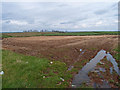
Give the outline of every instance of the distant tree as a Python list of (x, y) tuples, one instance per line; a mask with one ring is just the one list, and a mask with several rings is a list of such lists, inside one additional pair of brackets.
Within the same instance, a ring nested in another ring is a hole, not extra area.
[(54, 32), (54, 30), (51, 31)]
[(29, 32), (25, 30), (24, 30), (23, 32)]
[(44, 31), (47, 32), (47, 30)]
[(41, 31), (42, 32), (44, 32), (43, 28)]
[(38, 30), (34, 30), (31, 32), (40, 32)]
[(32, 32), (32, 30), (28, 30), (27, 32)]

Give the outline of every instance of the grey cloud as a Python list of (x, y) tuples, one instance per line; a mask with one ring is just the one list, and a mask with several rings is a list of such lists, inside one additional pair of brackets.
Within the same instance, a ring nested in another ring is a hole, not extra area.
[(114, 11), (114, 9), (118, 9), (118, 3), (113, 4), (111, 7)]
[(89, 19), (87, 18), (80, 18), (76, 19), (72, 20), (74, 21), (62, 22), (59, 24), (75, 24), (84, 20)]
[(9, 24), (11, 22), (8, 20), (4, 22), (7, 23)]
[[(8, 30), (13, 30), (13, 29), (17, 31), (18, 30), (37, 29), (63, 29), (75, 30), (75, 29), (79, 30), (86, 29), (86, 30), (90, 29), (94, 29), (94, 26), (96, 22), (101, 21), (105, 22), (103, 21), (111, 20), (110, 23), (111, 21), (116, 19), (117, 11), (116, 9), (115, 9), (111, 11), (111, 8), (116, 6), (112, 4), (115, 4), (113, 3), (75, 3), (56, 3), (47, 3), (43, 2), (45, 3), (3, 3), (3, 5), (2, 20), (6, 20), (7, 22), (3, 24), (3, 30), (7, 31)], [(25, 27), (17, 25), (7, 25), (10, 23), (9, 20), (24, 21), (28, 23)], [(101, 25), (101, 26), (95, 28), (102, 29), (107, 26)], [(87, 24), (85, 25), (90, 27), (80, 27), (84, 24)], [(108, 26), (109, 30), (112, 29), (111, 26)], [(102, 8), (101, 5), (104, 5)], [(79, 28), (74, 28), (77, 27)], [(110, 7), (111, 5), (112, 7)], [(99, 18), (98, 16), (99, 14)], [(109, 21), (108, 24), (109, 25)], [(115, 28), (115, 25), (114, 26)]]
[(104, 14), (108, 12), (108, 10), (98, 10), (100, 11), (95, 11), (95, 14), (99, 15)]

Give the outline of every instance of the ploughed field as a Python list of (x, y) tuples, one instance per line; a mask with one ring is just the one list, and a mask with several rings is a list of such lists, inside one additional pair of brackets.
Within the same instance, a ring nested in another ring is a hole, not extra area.
[(59, 60), (64, 62), (69, 65), (70, 65), (75, 61), (76, 61), (80, 53), (79, 49), (85, 50), (85, 52), (81, 57), (79, 61), (81, 60), (90, 59), (94, 57), (95, 55), (99, 50), (103, 49), (112, 53), (114, 53), (112, 49), (114, 49), (118, 44), (118, 36), (114, 35), (103, 35), (101, 36), (47, 36), (31, 37), (27, 37), (11, 38), (7, 38), (3, 39), (2, 43), (2, 47), (5, 49), (12, 50), (12, 51), (24, 54), (29, 55), (40, 57), (43, 57), (48, 58), (54, 60)]
[[(78, 73), (78, 71), (96, 55), (98, 51), (99, 51), (102, 49), (106, 51), (112, 53), (110, 54), (114, 55), (117, 53), (113, 50), (118, 47), (118, 36), (116, 35), (99, 35), (97, 36), (42, 36), (24, 37), (18, 37), (4, 38), (2, 41), (2, 46), (3, 50), (9, 50), (14, 52), (19, 53), (30, 56), (34, 56), (42, 58), (47, 58), (48, 60), (64, 62), (67, 66), (69, 69), (69, 66), (74, 66), (75, 69), (74, 70), (71, 74), (74, 76), (74, 75)], [(92, 79), (91, 83), (98, 79), (91, 77)], [(73, 76), (70, 81), (68, 81), (69, 83), (69, 87), (71, 87), (70, 85), (73, 78)], [(80, 49), (85, 52), (81, 55), (80, 55), (81, 53)], [(111, 87), (119, 87), (117, 86), (112, 84)], [(115, 79), (116, 83), (118, 80), (116, 77)], [(91, 75), (95, 77), (92, 72), (92, 74)], [(106, 77), (107, 79), (107, 76)]]

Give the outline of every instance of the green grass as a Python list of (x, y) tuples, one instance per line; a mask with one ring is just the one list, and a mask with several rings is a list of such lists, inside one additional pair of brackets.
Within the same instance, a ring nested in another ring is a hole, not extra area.
[(13, 37), (13, 36), (6, 35), (2, 35), (2, 38), (6, 38)]
[(111, 79), (107, 81), (111, 82), (109, 83), (114, 83), (115, 81)]
[(110, 31), (95, 31), (97, 32), (93, 31), (95, 32), (61, 32), (63, 33), (59, 32), (30, 32), (16, 33), (3, 33), (2, 36), (3, 38), (14, 37), (24, 37), (37, 36), (80, 36), (93, 35), (116, 35), (120, 34), (120, 32)]
[[(117, 52), (116, 53), (114, 56), (114, 57), (118, 63), (119, 70), (120, 68), (120, 46), (119, 46), (113, 50)], [(118, 82), (119, 83), (115, 82), (114, 84), (119, 87), (120, 87), (120, 83)], [(118, 76), (118, 80), (120, 81), (120, 76)], [(112, 72), (115, 74), (117, 73)], [(110, 82), (113, 83), (113, 82), (114, 81)], [(110, 79), (110, 81), (111, 81), (111, 80)]]
[(89, 90), (93, 90), (93, 87), (89, 85), (85, 85), (87, 84), (83, 82), (79, 88), (85, 88), (83, 90), (87, 88)]
[(91, 35), (117, 35), (119, 33), (117, 32), (68, 32), (66, 33), (61, 33), (49, 34), (51, 33), (47, 34), (42, 34), (45, 36), (55, 36), (53, 35), (58, 36), (78, 36)]
[(113, 50), (117, 52), (114, 56), (117, 61), (120, 62), (120, 46), (116, 48)]
[[(52, 65), (50, 62), (52, 62), (51, 61), (47, 59), (43, 58), (39, 58), (32, 56), (27, 56), (20, 54), (15, 53), (11, 51), (6, 50), (2, 50), (2, 58), (3, 68), (2, 68), (4, 72), (2, 80), (3, 80), (2, 82), (3, 88), (63, 88), (68, 87), (69, 84), (68, 81), (69, 80), (73, 77), (72, 76), (68, 71), (67, 73), (67, 67), (65, 63), (58, 61), (53, 61)], [(62, 78), (66, 81), (63, 81), (59, 78)]]

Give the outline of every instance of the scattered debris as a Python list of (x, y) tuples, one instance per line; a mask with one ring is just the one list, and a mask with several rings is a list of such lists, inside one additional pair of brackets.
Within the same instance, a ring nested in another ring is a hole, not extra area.
[(99, 71), (100, 70), (96, 70), (92, 72), (98, 73)]
[(72, 85), (72, 87), (75, 87), (77, 85)]
[(82, 51), (82, 49), (79, 50)]
[(3, 75), (5, 73), (2, 71), (1, 70), (0, 75)]
[(49, 62), (52, 64), (54, 62)]
[(59, 78), (64, 82), (65, 80), (63, 78)]
[(26, 64), (28, 63), (27, 61)]
[(74, 69), (74, 66), (70, 66), (68, 69), (68, 71), (72, 70), (73, 67)]
[(104, 65), (104, 63), (100, 61), (99, 63), (102, 65)]
[(45, 76), (42, 77), (45, 78)]
[(81, 55), (84, 54), (85, 50), (83, 51), (82, 51)]

